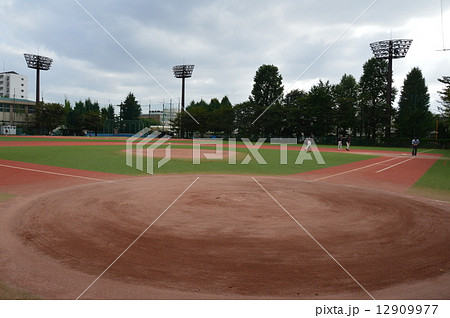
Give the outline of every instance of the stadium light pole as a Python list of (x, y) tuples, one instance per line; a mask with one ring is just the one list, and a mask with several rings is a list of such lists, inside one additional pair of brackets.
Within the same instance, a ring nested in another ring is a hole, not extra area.
[(49, 70), (53, 61), (51, 58), (43, 56), (25, 53), (24, 56), (26, 61), (29, 68), (36, 69), (36, 107), (39, 103), (40, 85), (40, 70)]
[[(181, 103), (181, 113), (183, 113), (185, 109), (185, 79), (188, 78), (192, 77), (192, 74), (194, 69), (194, 65), (177, 65), (173, 67), (173, 72), (175, 77), (177, 78), (181, 78), (182, 80), (182, 84)], [(181, 128), (181, 137), (184, 138), (184, 134), (183, 127), (179, 127)], [(181, 121), (180, 124), (181, 126)]]
[(410, 47), (413, 40), (409, 39), (396, 39), (390, 40), (381, 41), (370, 43), (370, 46), (373, 52), (374, 56), (378, 59), (388, 59), (387, 89), (387, 111), (387, 121), (385, 131), (385, 138), (390, 138), (391, 129), (392, 109), (392, 69), (393, 59), (404, 58), (406, 55)]

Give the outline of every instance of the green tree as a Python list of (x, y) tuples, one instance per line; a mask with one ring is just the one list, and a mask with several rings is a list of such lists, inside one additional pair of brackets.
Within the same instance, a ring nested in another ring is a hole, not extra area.
[(437, 80), (445, 85), (445, 86), (443, 90), (438, 92), (440, 96), (441, 100), (441, 103), (443, 107), (439, 107), (439, 109), (443, 114), (445, 117), (450, 118), (450, 76), (444, 76), (441, 78)]
[(254, 84), (249, 99), (253, 108), (254, 118), (252, 122), (257, 119), (254, 125), (257, 133), (264, 136), (277, 135), (281, 134), (282, 120), (281, 102), (283, 98), (284, 89), (282, 85), (282, 77), (279, 73), (278, 67), (271, 65), (261, 65), (257, 71), (254, 78)]
[(213, 99), (210, 104), (210, 109), (212, 103), (214, 107), (210, 119), (212, 128), (211, 132), (222, 133), (229, 137), (234, 130), (234, 122), (235, 116), (234, 112), (233, 107), (229, 101), (229, 99), (225, 96), (220, 103), (218, 107), (216, 103), (213, 104)]
[(308, 112), (307, 105), (307, 99), (308, 95), (305, 91), (296, 89), (289, 92), (286, 96), (284, 100), (284, 107), (285, 121), (283, 125), (282, 136), (294, 136), (298, 137), (303, 135), (307, 132), (310, 132), (312, 128), (311, 125), (311, 119)]
[(92, 131), (96, 134), (94, 135), (97, 136), (98, 132), (102, 127), (103, 121), (102, 123), (102, 118), (101, 114), (99, 110), (92, 110), (83, 114), (83, 129), (90, 130), (88, 131)]
[(39, 103), (36, 108), (36, 116), (35, 118), (37, 127), (45, 129), (51, 131), (64, 124), (65, 123), (66, 113), (65, 107), (63, 105), (56, 103)]
[(425, 137), (433, 127), (433, 115), (429, 110), (430, 102), (430, 98), (424, 78), (420, 69), (415, 66), (407, 75), (404, 81), (400, 97), (398, 113), (395, 121), (398, 135), (401, 137), (406, 137), (411, 138), (416, 136), (419, 137)]
[(234, 125), (237, 130), (239, 135), (243, 137), (256, 138), (259, 134), (259, 129), (256, 129), (252, 123), (255, 119), (254, 109), (255, 107), (251, 101), (245, 101), (245, 102), (237, 104), (233, 107), (235, 120)]
[(332, 91), (336, 109), (335, 122), (337, 135), (342, 134), (346, 134), (348, 129), (355, 131), (356, 120), (356, 116), (358, 97), (358, 85), (355, 78), (351, 75), (344, 74), (341, 79), (339, 84), (337, 84), (332, 87)]
[(439, 107), (439, 111), (442, 113), (438, 116), (436, 116), (436, 119), (439, 123), (438, 129), (439, 131), (439, 138), (450, 138), (450, 76), (444, 76), (437, 80), (446, 86), (442, 90), (438, 92), (440, 96), (441, 100), (442, 107)]
[(306, 133), (312, 133), (319, 136), (326, 136), (333, 132), (333, 108), (334, 104), (333, 101), (332, 88), (328, 80), (325, 84), (321, 79), (318, 84), (313, 86), (310, 90), (308, 94), (307, 101), (307, 110), (310, 120), (312, 126), (311, 131)]
[[(375, 138), (383, 133), (384, 128), (387, 121), (387, 111), (386, 113), (387, 103), (386, 92), (387, 84), (388, 62), (382, 59), (370, 58), (363, 66), (363, 73), (359, 82), (359, 101), (358, 114), (360, 135), (371, 138)], [(392, 89), (392, 102), (395, 98), (396, 90)]]
[(115, 117), (115, 112), (114, 108), (112, 104), (110, 104), (109, 106), (108, 104), (107, 111), (107, 119), (115, 119), (116, 115)]
[(137, 101), (133, 93), (130, 92), (125, 99), (125, 101), (120, 104), (120, 116), (121, 120), (139, 120), (141, 115), (142, 111), (141, 107)]

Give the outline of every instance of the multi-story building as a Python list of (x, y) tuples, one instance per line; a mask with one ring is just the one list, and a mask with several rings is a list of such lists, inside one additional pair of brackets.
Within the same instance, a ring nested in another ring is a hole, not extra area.
[(12, 98), (21, 99), (28, 99), (28, 81), (27, 76), (19, 74), (13, 71), (7, 72), (0, 72), (0, 97)]
[(7, 98), (0, 97), (0, 126), (7, 125), (11, 125), (23, 127), (27, 127), (29, 125), (33, 125), (35, 121), (35, 114), (36, 110), (35, 105), (35, 101), (25, 99), (21, 99)]

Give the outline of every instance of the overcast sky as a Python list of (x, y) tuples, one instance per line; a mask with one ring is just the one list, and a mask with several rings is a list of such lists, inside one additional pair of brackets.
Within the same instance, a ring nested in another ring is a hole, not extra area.
[(283, 78), (285, 93), (295, 88), (308, 89), (320, 80), (338, 83), (343, 74), (351, 74), (359, 81), (363, 65), (372, 55), (369, 42), (401, 38), (414, 39), (406, 58), (394, 60), (394, 85), (400, 90), (407, 73), (416, 66), (422, 70), (431, 96), (431, 111), (437, 111), (439, 97), (437, 93), (443, 87), (436, 79), (450, 74), (450, 52), (436, 51), (443, 48), (443, 38), (450, 49), (450, 0), (443, 0), (443, 25), (441, 21), (441, 0), (327, 0), (257, 1), (235, 0), (219, 1), (121, 0), (0, 0), (0, 66), (2, 71), (14, 71), (28, 76), (29, 98), (35, 99), (35, 71), (27, 68), (23, 53), (40, 54), (54, 59), (51, 70), (41, 73), (41, 88), (45, 101), (62, 102), (66, 96), (72, 103), (89, 97), (103, 106), (119, 104), (132, 91), (147, 113), (150, 101), (153, 109), (162, 108), (162, 102), (178, 101), (181, 90), (181, 80), (173, 78), (172, 67), (178, 64), (195, 64), (193, 77), (186, 81), (186, 101), (228, 97), (233, 104), (245, 101), (250, 94), (256, 69), (263, 64), (277, 65)]

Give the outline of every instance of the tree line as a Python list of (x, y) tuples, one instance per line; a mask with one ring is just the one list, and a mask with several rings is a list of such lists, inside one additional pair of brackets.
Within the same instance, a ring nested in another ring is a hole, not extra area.
[[(186, 111), (179, 113), (171, 123), (172, 130), (179, 136), (184, 133), (186, 138), (196, 135), (204, 136), (208, 133), (223, 136), (237, 136), (253, 138), (266, 137), (298, 137), (311, 135), (324, 137), (328, 136), (349, 135), (375, 140), (383, 138), (386, 130), (392, 125), (393, 136), (400, 138), (428, 137), (431, 131), (438, 129), (439, 138), (450, 138), (450, 76), (444, 76), (439, 80), (445, 87), (440, 93), (441, 101), (440, 114), (433, 115), (430, 111), (430, 97), (425, 80), (420, 69), (416, 66), (407, 74), (399, 95), (398, 109), (387, 104), (387, 62), (381, 59), (371, 58), (363, 66), (363, 71), (359, 80), (347, 73), (342, 76), (339, 83), (333, 85), (328, 81), (320, 80), (308, 90), (294, 89), (285, 94), (282, 76), (275, 65), (261, 65), (256, 72), (251, 93), (246, 101), (233, 105), (226, 95), (221, 100), (214, 98), (207, 102), (203, 100), (197, 102), (193, 101), (186, 107)], [(137, 127), (127, 127), (133, 123), (140, 122), (144, 128), (159, 123), (148, 119), (141, 119), (142, 109), (131, 91), (120, 105), (120, 113), (116, 116), (113, 106), (103, 107), (89, 99), (75, 103), (73, 108), (67, 100), (64, 105), (49, 103), (39, 105), (36, 111), (36, 123), (38, 127), (50, 130), (62, 125), (69, 131), (76, 133), (87, 130), (94, 132), (105, 131), (105, 127), (114, 128), (121, 132), (136, 132)], [(391, 99), (393, 101), (399, 92), (393, 87)]]
[(115, 114), (114, 106), (110, 104), (108, 107), (101, 107), (97, 101), (94, 102), (89, 98), (84, 101), (75, 102), (73, 108), (67, 99), (64, 105), (56, 103), (40, 103), (36, 108), (36, 128), (47, 130), (51, 132), (59, 127), (65, 134), (71, 134), (80, 135), (87, 131), (94, 133), (111, 131), (115, 129), (119, 132), (128, 132), (137, 127), (130, 127), (132, 124), (136, 126), (136, 121), (140, 128), (147, 127), (151, 125), (159, 124), (159, 122), (148, 118), (141, 118), (142, 110), (133, 93), (130, 92), (125, 99), (120, 105), (120, 111), (119, 116)]
[[(403, 84), (397, 110), (387, 103), (387, 81), (388, 65), (386, 60), (371, 58), (363, 66), (363, 73), (358, 82), (353, 75), (344, 74), (337, 85), (321, 80), (307, 91), (295, 89), (284, 95), (283, 79), (277, 67), (273, 65), (261, 65), (255, 74), (253, 88), (247, 101), (234, 105), (232, 114), (229, 107), (223, 110), (223, 114), (213, 111), (219, 104), (217, 100), (211, 100), (210, 105), (204, 101), (190, 104), (185, 114), (180, 114), (173, 126), (183, 125), (190, 136), (196, 132), (202, 135), (207, 132), (229, 135), (233, 132), (238, 135), (252, 138), (267, 137), (335, 136), (348, 135), (371, 139), (383, 138), (393, 122), (392, 131), (398, 138), (427, 137), (434, 128), (435, 118), (429, 109), (430, 98), (426, 84), (420, 69), (415, 67), (407, 75)], [(393, 87), (391, 99), (393, 102), (398, 92)], [(450, 77), (445, 77), (445, 83), (450, 83)], [(450, 101), (446, 100), (447, 110)]]

